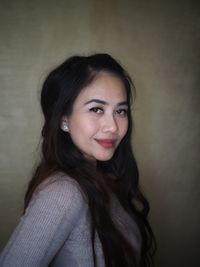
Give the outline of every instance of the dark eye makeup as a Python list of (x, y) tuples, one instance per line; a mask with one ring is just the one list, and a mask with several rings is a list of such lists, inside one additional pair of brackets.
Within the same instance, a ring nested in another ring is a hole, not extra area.
[[(121, 109), (117, 109), (115, 112), (115, 114), (116, 114), (122, 117), (126, 117), (127, 115), (127, 109), (125, 108), (119, 108)], [(104, 111), (105, 110), (101, 107), (93, 107), (89, 109), (89, 111), (97, 114), (102, 114)]]
[(120, 109), (116, 111), (116, 113), (122, 116), (126, 116), (127, 114), (127, 109)]
[(100, 107), (93, 107), (88, 110), (95, 113), (102, 113), (103, 111), (104, 110)]

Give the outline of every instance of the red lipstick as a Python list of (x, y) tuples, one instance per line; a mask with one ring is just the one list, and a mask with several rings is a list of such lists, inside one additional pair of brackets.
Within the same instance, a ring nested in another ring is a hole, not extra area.
[(100, 145), (105, 148), (109, 148), (107, 149), (112, 148), (113, 148), (115, 144), (115, 140), (109, 139), (99, 139), (101, 140), (96, 139), (96, 142)]

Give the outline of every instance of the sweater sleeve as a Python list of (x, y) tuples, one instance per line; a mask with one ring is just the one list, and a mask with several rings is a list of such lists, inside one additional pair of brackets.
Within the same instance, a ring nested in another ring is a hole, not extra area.
[(43, 267), (48, 266), (58, 251), (67, 240), (74, 226), (81, 216), (82, 212), (84, 212), (85, 202), (78, 186), (74, 182), (67, 180), (57, 180), (47, 185), (34, 195), (25, 213), (11, 237), (0, 258), (0, 267)]

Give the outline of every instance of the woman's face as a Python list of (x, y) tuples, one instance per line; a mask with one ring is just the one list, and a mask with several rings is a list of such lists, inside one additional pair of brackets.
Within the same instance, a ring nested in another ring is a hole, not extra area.
[(63, 117), (67, 124), (69, 129), (69, 133), (73, 142), (85, 156), (90, 160), (106, 161), (111, 159), (118, 145), (127, 132), (128, 122), (127, 112), (128, 108), (126, 91), (122, 82), (119, 78), (111, 74), (102, 71), (91, 84), (83, 89), (75, 100), (71, 115), (67, 117)]

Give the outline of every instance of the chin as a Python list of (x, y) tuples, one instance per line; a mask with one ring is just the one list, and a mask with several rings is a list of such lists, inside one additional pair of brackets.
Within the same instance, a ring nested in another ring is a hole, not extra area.
[(96, 160), (101, 161), (106, 161), (110, 160), (113, 156), (113, 153), (109, 155), (98, 155), (94, 158), (96, 158)]

